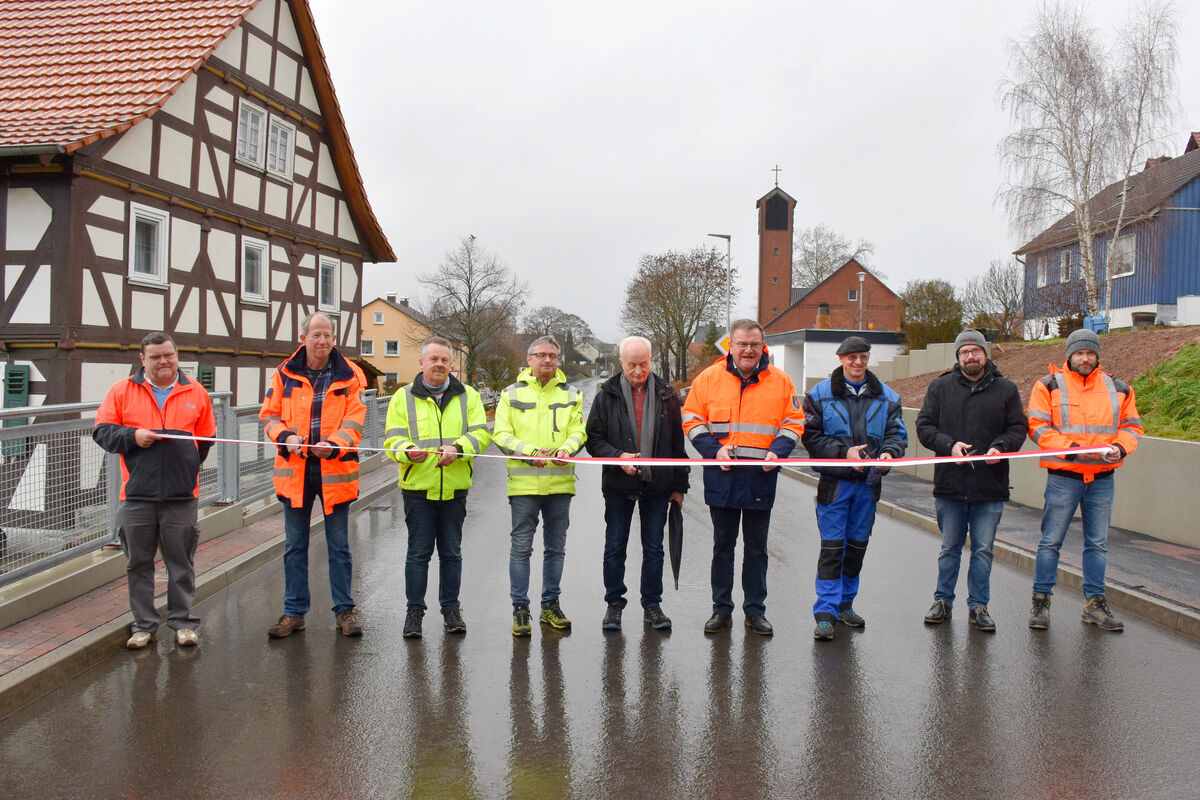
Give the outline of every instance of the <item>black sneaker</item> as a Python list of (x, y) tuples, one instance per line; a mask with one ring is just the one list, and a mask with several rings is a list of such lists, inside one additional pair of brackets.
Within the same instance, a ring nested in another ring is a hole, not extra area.
[(461, 634), (466, 632), (466, 627), (460, 608), (452, 608), (444, 614), (444, 628), (447, 633)]
[(621, 622), (623, 607), (617, 603), (609, 603), (602, 621), (602, 630), (616, 631), (621, 629)]
[(719, 633), (723, 630), (731, 628), (732, 624), (732, 615), (726, 612), (716, 611), (704, 625), (704, 632), (707, 634)]
[(933, 602), (931, 607), (924, 617), (925, 624), (939, 624), (950, 619), (952, 615), (952, 608), (944, 600), (938, 599)]
[(814, 632), (814, 639), (820, 641), (829, 641), (835, 639), (835, 629), (833, 623), (826, 620), (822, 620), (817, 622)]
[(984, 606), (980, 605), (969, 609), (969, 625), (974, 626), (976, 630), (988, 632), (994, 632), (996, 628), (994, 620), (989, 616), (988, 609)]
[(865, 628), (865, 619), (851, 608), (846, 608), (839, 611), (838, 620), (849, 627), (856, 628)]
[(644, 623), (649, 625), (654, 629), (659, 630), (670, 629), (672, 625), (670, 618), (665, 615), (658, 604), (648, 606), (644, 608)]
[(745, 618), (745, 625), (755, 634), (766, 636), (773, 636), (773, 627), (764, 615), (759, 614), (757, 615), (750, 615)]
[(1050, 616), (1049, 611), (1051, 603), (1051, 595), (1040, 593), (1033, 593), (1032, 604), (1028, 625), (1030, 628), (1042, 630), (1048, 629), (1050, 622)]
[(406, 614), (403, 630), (403, 638), (422, 638), (422, 622), (424, 611), (420, 609), (409, 609)]

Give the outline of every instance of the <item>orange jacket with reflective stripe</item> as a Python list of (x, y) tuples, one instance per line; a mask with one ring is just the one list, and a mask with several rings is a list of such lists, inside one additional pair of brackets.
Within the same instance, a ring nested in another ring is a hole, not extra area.
[[(320, 422), (321, 440), (330, 444), (333, 450), (329, 457), (320, 460), (324, 511), (329, 514), (335, 505), (358, 497), (359, 452), (352, 449), (361, 441), (366, 411), (360, 395), (367, 383), (359, 367), (348, 360), (335, 348), (329, 357), (333, 368), (330, 384), (323, 399)], [(273, 372), (260, 414), (266, 437), (280, 445), (274, 463), (274, 483), (276, 494), (297, 509), (303, 505), (306, 456), (290, 454), (282, 442), (293, 433), (308, 441), (314, 392), (306, 371), (306, 348), (302, 346)]]
[[(1143, 433), (1132, 387), (1097, 368), (1085, 378), (1064, 364), (1061, 369), (1051, 363), (1048, 375), (1036, 381), (1031, 393), (1028, 418), (1030, 437), (1040, 449), (1055, 449), (1116, 444), (1126, 457), (1135, 450)], [(1077, 472), (1089, 483), (1099, 473), (1108, 472), (1124, 463), (1082, 463), (1070, 458), (1051, 456), (1039, 460), (1040, 467)]]

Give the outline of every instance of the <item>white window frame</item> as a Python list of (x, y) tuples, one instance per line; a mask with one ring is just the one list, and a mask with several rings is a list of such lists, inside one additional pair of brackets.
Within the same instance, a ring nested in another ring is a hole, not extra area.
[(384, 382), (388, 383), (399, 384), (399, 376), (398, 372), (384, 372)]
[(385, 323), (384, 316), (384, 312), (380, 311), (374, 311), (373, 314), (373, 324), (377, 325), (381, 325)]
[[(164, 210), (131, 202), (129, 218), (128, 253), (128, 277), (131, 282), (158, 287), (166, 287), (169, 262), (170, 225), (170, 213)], [(139, 221), (151, 223), (156, 226), (156, 245), (153, 257), (154, 273), (136, 271), (137, 226)]]
[[(297, 130), (295, 126), (271, 113), (266, 130), (265, 165), (267, 173), (291, 182), (293, 171), (294, 151)], [(281, 130), (287, 132), (287, 142), (282, 153), (277, 153), (276, 132)]]
[[(235, 157), (240, 162), (252, 165), (260, 169), (265, 168), (266, 136), (268, 124), (268, 115), (266, 109), (253, 104), (243, 98), (239, 98), (237, 122), (237, 128), (235, 136)], [(257, 118), (259, 122), (258, 131), (251, 142), (251, 134), (248, 130), (243, 138), (243, 128), (247, 117)], [(256, 153), (251, 153), (249, 149), (251, 144), (256, 148)]]
[(384, 354), (385, 357), (399, 357), (399, 341), (394, 339), (387, 339), (383, 341), (385, 345)]
[(374, 339), (362, 339), (360, 342), (360, 352), (362, 356), (370, 357), (374, 356)]
[[(239, 281), (241, 289), (241, 298), (245, 301), (264, 304), (268, 302), (268, 283), (270, 276), (270, 244), (266, 241), (245, 236), (241, 239)], [(247, 288), (246, 274), (247, 268), (247, 251), (258, 251), (260, 256), (259, 271), (259, 280), (260, 292), (256, 293)]]
[(1047, 257), (1043, 256), (1036, 259), (1036, 286), (1040, 288), (1047, 286)]
[[(1136, 268), (1136, 232), (1120, 235), (1114, 242), (1110, 242), (1111, 251), (1109, 261), (1113, 278), (1125, 277), (1135, 274)], [(1116, 270), (1122, 266), (1127, 267), (1121, 271)]]
[(1069, 283), (1071, 279), (1071, 261), (1072, 253), (1069, 251), (1063, 251), (1060, 255), (1060, 268), (1059, 277), (1060, 283), (1065, 284)]
[(852, 288), (848, 290), (848, 302), (858, 302), (858, 288)]
[[(337, 312), (339, 308), (340, 271), (341, 263), (337, 258), (322, 256), (318, 259), (317, 274), (317, 302), (319, 310), (327, 312)], [(324, 277), (326, 267), (330, 268), (332, 272), (329, 288), (329, 295), (332, 300), (328, 303), (322, 301), (326, 294), (324, 290), (326, 284)]]

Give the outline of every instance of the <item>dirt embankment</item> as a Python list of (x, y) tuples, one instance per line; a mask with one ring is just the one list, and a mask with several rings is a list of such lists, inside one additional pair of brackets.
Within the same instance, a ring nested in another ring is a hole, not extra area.
[[(1101, 335), (1100, 363), (1103, 370), (1125, 381), (1132, 381), (1151, 367), (1174, 356), (1188, 342), (1200, 339), (1200, 327), (1184, 327)], [(1034, 343), (995, 343), (991, 345), (991, 358), (1002, 373), (1019, 387), (1023, 399), (1027, 402), (1032, 384), (1046, 373), (1049, 362), (1061, 366), (1065, 360), (1064, 342), (1059, 341), (1052, 344)], [(942, 372), (938, 371), (888, 382), (900, 396), (905, 407), (920, 408), (928, 384)]]

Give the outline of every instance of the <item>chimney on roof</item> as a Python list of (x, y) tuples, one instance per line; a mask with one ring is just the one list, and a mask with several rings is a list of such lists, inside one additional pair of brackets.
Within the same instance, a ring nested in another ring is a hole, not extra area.
[(1171, 160), (1171, 157), (1166, 155), (1155, 158), (1148, 158), (1145, 164), (1144, 171), (1146, 171), (1158, 165)]
[(409, 297), (402, 297), (398, 299), (399, 304), (404, 307), (409, 307)]
[(386, 294), (387, 301), (391, 303), (395, 303), (397, 298), (397, 293), (391, 292)]

